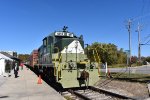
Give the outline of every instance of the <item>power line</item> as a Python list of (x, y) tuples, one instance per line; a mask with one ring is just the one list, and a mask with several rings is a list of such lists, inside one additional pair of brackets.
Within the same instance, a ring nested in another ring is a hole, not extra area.
[(144, 0), (142, 2), (142, 5), (143, 3), (141, 10), (141, 15), (143, 15), (145, 5)]
[(144, 37), (144, 39), (140, 42), (143, 43), (150, 37), (150, 34), (147, 35), (149, 36)]
[(147, 14), (135, 17), (136, 18), (132, 18), (132, 21), (135, 21), (146, 17), (150, 16), (150, 13), (147, 13)]
[(149, 41), (145, 43), (145, 45), (149, 43), (150, 41), (149, 39)]
[(150, 12), (146, 9), (150, 9), (149, 8), (150, 3), (149, 0), (145, 1), (147, 0), (142, 0), (141, 5), (142, 3), (141, 8), (141, 10), (139, 16), (138, 16), (134, 18), (131, 19), (134, 21), (147, 17), (150, 16)]

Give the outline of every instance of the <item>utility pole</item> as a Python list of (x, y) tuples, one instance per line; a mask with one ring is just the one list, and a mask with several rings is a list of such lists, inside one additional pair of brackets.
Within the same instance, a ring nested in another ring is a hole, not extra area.
[(129, 34), (129, 75), (130, 77), (130, 73), (131, 61), (131, 23), (132, 23), (130, 19), (128, 21), (127, 27)]
[(138, 57), (140, 63), (141, 60), (141, 47), (140, 34), (141, 30), (141, 26), (138, 22), (138, 26), (136, 32), (138, 32)]

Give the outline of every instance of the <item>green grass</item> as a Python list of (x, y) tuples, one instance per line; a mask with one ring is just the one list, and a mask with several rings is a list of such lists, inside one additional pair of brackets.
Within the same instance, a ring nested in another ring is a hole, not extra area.
[[(120, 68), (127, 67), (127, 64), (115, 64), (111, 65), (108, 65), (109, 68)], [(134, 63), (130, 65), (133, 67), (136, 67), (134, 66), (139, 67), (137, 66), (141, 66), (143, 65), (138, 63)]]
[(131, 72), (129, 76), (129, 73), (111, 73), (111, 74), (115, 80), (119, 80), (123, 81), (134, 82), (145, 83), (150, 82), (150, 74), (132, 74)]
[(116, 64), (112, 65), (108, 65), (109, 68), (122, 68), (128, 66), (125, 64)]

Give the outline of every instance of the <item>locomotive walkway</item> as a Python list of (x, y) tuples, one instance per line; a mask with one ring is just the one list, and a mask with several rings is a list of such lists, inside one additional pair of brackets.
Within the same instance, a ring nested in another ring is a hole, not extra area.
[(19, 70), (18, 75), (19, 77), (18, 78), (14, 78), (14, 74), (12, 73), (11, 77), (5, 77), (7, 78), (5, 82), (0, 86), (0, 100), (64, 100), (64, 98), (57, 92), (51, 87), (46, 83), (43, 81), (42, 80), (42, 84), (37, 84), (38, 80), (38, 77), (31, 71), (24, 67), (24, 69), (23, 70)]

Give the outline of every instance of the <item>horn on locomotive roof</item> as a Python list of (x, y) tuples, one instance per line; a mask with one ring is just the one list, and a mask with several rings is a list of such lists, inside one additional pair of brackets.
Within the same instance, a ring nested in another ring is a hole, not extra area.
[(63, 32), (67, 32), (68, 27), (66, 26), (63, 27)]

